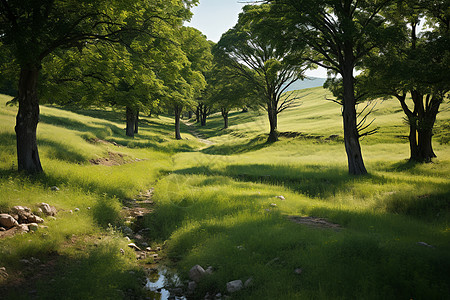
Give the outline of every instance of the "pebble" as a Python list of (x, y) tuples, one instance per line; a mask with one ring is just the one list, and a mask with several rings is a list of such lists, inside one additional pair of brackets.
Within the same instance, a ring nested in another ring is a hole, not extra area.
[(300, 268), (296, 268), (294, 271), (295, 274), (300, 275), (302, 273), (302, 269)]
[(235, 280), (227, 283), (227, 290), (229, 293), (233, 293), (239, 291), (243, 288), (243, 285), (242, 280)]

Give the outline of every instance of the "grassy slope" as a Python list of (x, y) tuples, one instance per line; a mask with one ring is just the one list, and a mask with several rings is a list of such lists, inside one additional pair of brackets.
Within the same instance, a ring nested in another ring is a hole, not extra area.
[[(346, 175), (346, 159), (342, 142), (324, 140), (331, 135), (342, 135), (339, 106), (324, 100), (326, 93), (321, 87), (298, 92), (305, 96), (300, 107), (282, 113), (279, 118), (279, 130), (303, 132), (308, 137), (284, 138), (271, 146), (264, 143), (268, 126), (265, 114), (233, 112), (230, 118), (231, 129), (219, 131), (222, 124), (219, 115), (211, 116), (206, 127), (196, 129), (216, 144), (206, 148), (187, 133), (184, 141), (172, 141), (171, 119), (144, 118), (139, 136), (132, 140), (123, 135), (121, 116), (111, 111), (68, 111), (44, 106), (38, 132), (41, 158), (46, 174), (37, 178), (25, 177), (14, 172), (15, 153), (13, 127), (16, 108), (5, 108), (6, 97), (0, 98), (0, 209), (6, 209), (14, 205), (33, 205), (39, 202), (47, 202), (63, 210), (55, 221), (48, 221), (48, 230), (0, 241), (0, 263), (10, 270), (24, 270), (18, 259), (34, 256), (50, 262), (49, 253), (57, 253), (57, 269), (71, 270), (64, 279), (56, 274), (47, 275), (56, 281), (51, 287), (38, 285), (39, 294), (55, 299), (57, 290), (63, 289), (74, 298), (101, 295), (119, 299), (127, 289), (139, 289), (128, 271), (137, 269), (131, 251), (125, 256), (118, 255), (119, 247), (126, 248), (126, 241), (107, 224), (120, 224), (120, 201), (155, 185), (155, 212), (143, 221), (152, 228), (153, 243), (168, 240), (166, 254), (183, 277), (194, 263), (214, 267), (215, 273), (201, 283), (197, 294), (200, 298), (207, 292), (224, 291), (227, 280), (254, 278), (253, 286), (233, 297), (245, 299), (373, 298), (445, 298), (449, 289), (450, 245), (449, 233), (450, 161), (450, 146), (434, 143), (438, 158), (433, 164), (413, 165), (407, 163), (408, 147), (404, 138), (407, 133), (397, 102), (386, 102), (378, 104), (375, 124), (380, 127), (380, 133), (363, 140), (363, 154), (371, 175), (357, 178)], [(306, 227), (288, 221), (287, 215), (324, 217), (343, 226), (339, 231)], [(143, 159), (137, 162), (111, 167), (90, 165), (87, 160), (107, 156), (109, 151), (123, 153), (128, 160)], [(85, 142), (96, 137), (112, 141), (127, 147)], [(439, 115), (438, 127), (442, 127), (450, 118), (447, 110)], [(416, 242), (426, 242), (436, 248), (421, 247)], [(53, 184), (62, 190), (56, 193), (48, 190)], [(79, 206), (80, 212), (73, 215), (67, 211)], [(294, 268), (303, 268), (302, 276), (294, 274)], [(276, 195), (285, 195), (286, 201), (277, 200)], [(13, 271), (12, 279), (24, 276)]]

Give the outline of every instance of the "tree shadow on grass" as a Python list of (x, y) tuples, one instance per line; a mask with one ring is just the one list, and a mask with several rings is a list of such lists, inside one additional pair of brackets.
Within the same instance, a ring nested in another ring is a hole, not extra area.
[[(120, 254), (118, 243), (114, 241), (110, 242), (102, 242), (97, 240), (94, 248), (94, 243), (85, 243), (76, 248), (85, 248), (76, 256), (63, 255), (54, 253), (37, 253), (41, 259), (40, 265), (31, 264), (23, 266), (22, 270), (17, 272), (20, 280), (13, 282), (8, 282), (0, 288), (2, 299), (34, 299), (139, 299), (144, 298), (140, 275), (131, 260)], [(131, 257), (131, 252), (126, 254)]]
[[(263, 299), (290, 298), (281, 296), (285, 290), (298, 292), (300, 289), (318, 297), (320, 291), (334, 298), (363, 298), (370, 294), (374, 299), (389, 293), (397, 298), (414, 295), (440, 295), (441, 289), (447, 287), (449, 262), (448, 245), (433, 250), (410, 241), (433, 235), (435, 242), (445, 242), (444, 232), (436, 235), (435, 229), (416, 222), (410, 222), (402, 216), (322, 208), (312, 209), (311, 214), (328, 218), (346, 227), (338, 232), (328, 229), (319, 229), (288, 222), (284, 217), (277, 213), (263, 213), (261, 209), (252, 211), (251, 207), (238, 213), (229, 211), (224, 215), (217, 214), (218, 207), (214, 208), (214, 199), (207, 199), (184, 210), (184, 216), (174, 220), (169, 231), (168, 256), (182, 267), (182, 274), (187, 274), (191, 265), (213, 266), (215, 272), (208, 285), (219, 286), (234, 278), (253, 278), (253, 289), (243, 291), (250, 298), (258, 299), (261, 295)], [(301, 276), (302, 285), (298, 286), (298, 276), (293, 271), (301, 266), (303, 272)], [(197, 211), (206, 206), (209, 211), (204, 211), (203, 220), (197, 216)], [(157, 207), (154, 214), (158, 215), (161, 209), (171, 209), (170, 205), (165, 204), (161, 207)], [(208, 286), (201, 283), (199, 287), (203, 296), (208, 290)], [(233, 278), (225, 277), (232, 273)], [(414, 273), (421, 276), (409, 276)]]
[[(340, 190), (348, 182), (353, 182), (355, 178), (347, 173), (343, 168), (318, 166), (313, 165), (298, 167), (274, 165), (262, 164), (238, 164), (226, 166), (224, 169), (217, 170), (207, 166), (200, 166), (178, 170), (174, 173), (181, 174), (186, 174), (209, 175), (230, 177), (238, 181), (260, 183), (281, 186), (283, 186), (295, 192), (301, 193), (311, 197), (319, 197), (324, 198), (334, 194)], [(364, 177), (360, 180), (365, 180)]]
[(244, 142), (237, 142), (214, 145), (209, 147), (202, 150), (201, 152), (207, 154), (226, 155), (239, 154), (251, 152), (259, 150), (268, 147), (272, 145), (272, 143), (266, 143), (267, 135), (259, 135), (254, 138)]

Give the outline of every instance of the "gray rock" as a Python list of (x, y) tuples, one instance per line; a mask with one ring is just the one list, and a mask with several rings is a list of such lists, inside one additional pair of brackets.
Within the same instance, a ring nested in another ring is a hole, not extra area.
[(0, 227), (0, 231), (6, 231), (6, 228), (2, 227)]
[(8, 278), (6, 277), (8, 277), (8, 273), (6, 272), (6, 268), (4, 267), (0, 267), (0, 277)]
[(46, 203), (41, 203), (40, 202), (39, 207), (43, 212), (44, 214), (48, 216), (52, 216), (56, 215), (56, 208)]
[(253, 277), (251, 277), (247, 279), (244, 284), (244, 287), (247, 288), (253, 285)]
[(242, 280), (235, 280), (227, 283), (227, 290), (229, 293), (233, 293), (239, 291), (243, 288), (243, 284)]
[(16, 233), (21, 234), (28, 232), (29, 232), (29, 229), (27, 224), (20, 224), (16, 226), (15, 225)]
[(13, 212), (17, 214), (20, 212), (26, 212), (31, 213), (31, 211), (28, 207), (20, 206), (13, 206), (12, 211)]
[(417, 244), (423, 246), (431, 248), (434, 248), (434, 246), (426, 243), (424, 242), (417, 242)]
[(213, 274), (213, 268), (214, 267), (210, 266), (204, 271), (208, 274)]
[(28, 222), (31, 223), (36, 223), (41, 224), (39, 223), (44, 223), (44, 220), (38, 216), (32, 214), (28, 216)]
[(53, 191), (59, 191), (60, 189), (56, 186), (52, 186), (50, 189)]
[(126, 226), (122, 226), (122, 232), (127, 235), (133, 234), (133, 230), (130, 228)]
[(79, 208), (75, 208), (74, 211), (77, 212), (81, 210)]
[(302, 273), (302, 269), (300, 268), (296, 268), (294, 271), (295, 274), (300, 275)]
[(201, 279), (206, 273), (206, 272), (200, 265), (196, 265), (192, 267), (189, 272), (189, 277), (192, 281), (199, 282)]
[(129, 247), (137, 251), (141, 251), (141, 249), (134, 243), (129, 243), (128, 246)]
[(7, 214), (0, 214), (0, 226), (3, 227), (8, 228), (6, 229), (11, 228), (18, 225), (18, 223), (11, 215)]
[(281, 200), (285, 200), (285, 197), (281, 195), (275, 197), (279, 199)]
[(150, 252), (151, 251), (152, 251), (151, 247), (146, 247), (146, 251)]
[(29, 223), (28, 225), (27, 223), (29, 231), (37, 231), (39, 229), (39, 225), (36, 223)]
[(196, 289), (197, 285), (198, 284), (194, 281), (190, 281), (188, 284), (188, 290), (192, 292)]
[(222, 294), (221, 293), (217, 293), (215, 296), (216, 299), (221, 299), (222, 298)]

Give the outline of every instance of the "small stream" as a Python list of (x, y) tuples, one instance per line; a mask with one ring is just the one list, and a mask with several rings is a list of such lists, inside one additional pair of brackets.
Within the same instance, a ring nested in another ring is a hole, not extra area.
[(147, 278), (145, 289), (148, 290), (148, 295), (150, 299), (157, 300), (169, 300), (167, 299), (176, 300), (187, 300), (186, 296), (171, 295), (171, 292), (165, 287), (170, 286), (177, 287), (181, 286), (181, 282), (178, 276), (169, 272), (166, 268), (160, 268), (156, 271), (153, 271)]

